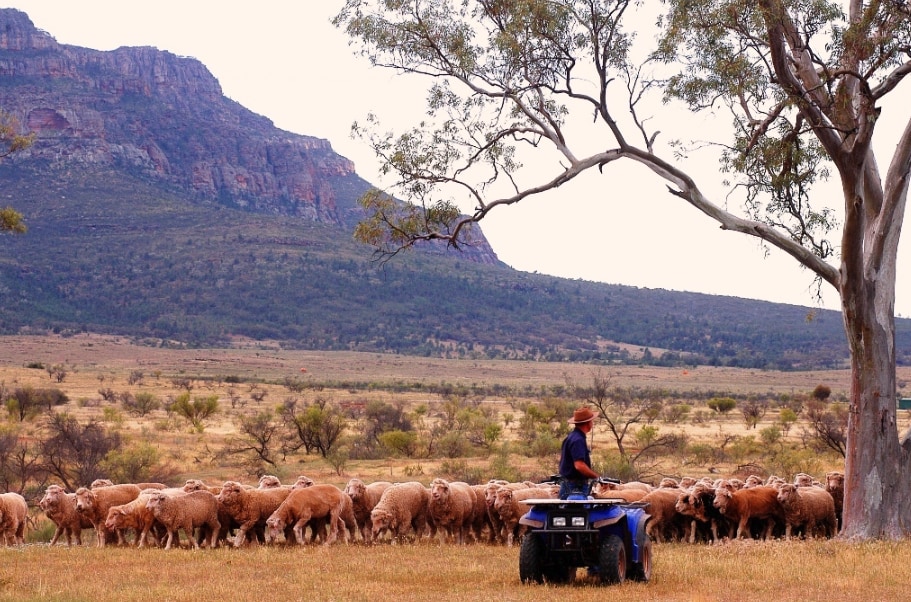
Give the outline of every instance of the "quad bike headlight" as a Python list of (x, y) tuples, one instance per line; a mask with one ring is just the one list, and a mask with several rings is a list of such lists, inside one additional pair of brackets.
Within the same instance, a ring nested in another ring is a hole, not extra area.
[(557, 516), (552, 518), (552, 526), (557, 527), (565, 527), (567, 523), (566, 522), (566, 516)]
[(586, 520), (584, 516), (572, 516), (571, 519), (571, 525), (574, 527), (584, 527)]

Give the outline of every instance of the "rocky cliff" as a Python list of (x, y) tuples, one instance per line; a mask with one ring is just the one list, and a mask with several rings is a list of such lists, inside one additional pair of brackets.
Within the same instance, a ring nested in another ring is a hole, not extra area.
[[(356, 174), (353, 162), (333, 152), (330, 141), (280, 130), (268, 119), (248, 110), (223, 95), (219, 82), (200, 61), (150, 47), (122, 47), (112, 51), (98, 51), (59, 43), (48, 33), (37, 29), (26, 14), (14, 9), (0, 9), (0, 108), (37, 135), (36, 145), (12, 158), (17, 165), (41, 168), (43, 173), (58, 168), (65, 170), (81, 165), (110, 166), (183, 190), (190, 199), (209, 201), (254, 212), (294, 216), (345, 228), (349, 232), (361, 215), (355, 199), (370, 186)], [(498, 261), (485, 239), (463, 258), (489, 264)]]

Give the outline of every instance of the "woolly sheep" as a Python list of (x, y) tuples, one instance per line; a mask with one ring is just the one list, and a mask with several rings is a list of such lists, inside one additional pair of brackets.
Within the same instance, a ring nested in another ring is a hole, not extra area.
[(502, 522), (506, 533), (507, 545), (512, 546), (516, 538), (521, 536), (525, 531), (525, 527), (519, 523), (520, 518), (531, 508), (523, 501), (530, 499), (546, 499), (555, 497), (550, 489), (540, 488), (530, 488), (515, 490), (506, 487), (502, 487), (497, 491), (494, 506)]
[(56, 544), (62, 534), (66, 537), (67, 545), (71, 545), (74, 538), (77, 545), (82, 545), (81, 533), (83, 528), (93, 528), (92, 522), (76, 511), (76, 497), (74, 493), (67, 493), (64, 488), (59, 485), (49, 485), (38, 506), (43, 510), (45, 514), (56, 526), (55, 532), (51, 540), (50, 545)]
[(4, 545), (24, 544), (24, 533), (28, 512), (28, 506), (26, 500), (21, 494), (14, 492), (0, 493), (0, 533), (4, 541)]
[[(715, 495), (715, 489), (705, 484), (698, 484), (690, 490), (679, 495), (675, 508), (678, 513), (692, 518), (689, 542), (694, 544), (696, 537), (696, 528), (699, 523), (708, 526), (713, 543), (718, 542), (721, 538), (730, 534), (730, 523), (713, 504)], [(724, 531), (724, 535), (719, 535), (719, 529)]]
[[(133, 529), (135, 533), (135, 545), (140, 548), (144, 547), (150, 533), (157, 546), (157, 538), (152, 526), (157, 525), (154, 514), (147, 504), (153, 492), (162, 493), (162, 489), (144, 489), (137, 498), (125, 504), (111, 507), (108, 512), (105, 522), (106, 529), (112, 532)], [(186, 493), (182, 490), (177, 490), (181, 495)], [(172, 490), (168, 495), (176, 495)]]
[(826, 478), (825, 489), (832, 495), (835, 507), (837, 526), (839, 532), (842, 526), (843, 514), (844, 490), (844, 473), (837, 471), (826, 472)]
[[(515, 491), (529, 488), (528, 484), (524, 482), (518, 483), (513, 483), (503, 480), (492, 480), (484, 487), (485, 499), (485, 503), (487, 508), (488, 520), (492, 530), (492, 540), (499, 541), (503, 543), (507, 543), (508, 537), (505, 527), (499, 513), (495, 508), (496, 494), (502, 488), (507, 488)], [(556, 497), (555, 493), (548, 497)]]
[[(104, 525), (109, 509), (113, 506), (125, 504), (139, 496), (141, 490), (134, 484), (122, 484), (101, 487), (93, 490), (81, 486), (76, 492), (76, 510), (91, 522), (96, 532), (98, 547), (104, 547), (109, 532)], [(123, 543), (121, 531), (117, 531), (118, 542)]]
[(726, 517), (737, 524), (737, 528), (735, 538), (739, 538), (750, 532), (748, 526), (750, 519), (764, 520), (766, 524), (764, 539), (770, 539), (776, 520), (783, 520), (783, 511), (777, 497), (778, 492), (775, 488), (767, 486), (758, 486), (732, 492), (724, 488), (716, 489), (714, 506)]
[(292, 490), (284, 488), (262, 489), (250, 489), (235, 481), (226, 481), (222, 487), (221, 493), (217, 497), (218, 502), (238, 525), (234, 546), (239, 547), (245, 543), (247, 532), (259, 525), (264, 526), (267, 519), (280, 505), (287, 497)]
[(444, 540), (450, 540), (454, 537), (458, 544), (465, 544), (467, 533), (472, 526), (475, 501), (475, 493), (467, 483), (461, 482), (449, 482), (441, 478), (436, 478), (430, 484), (430, 499), (428, 507), (428, 512), (436, 527), (445, 533)]
[(155, 518), (165, 526), (168, 534), (165, 550), (170, 549), (176, 538), (179, 547), (179, 530), (183, 530), (196, 549), (200, 547), (198, 542), (194, 535), (194, 528), (205, 528), (211, 533), (209, 547), (215, 548), (220, 527), (217, 516), (218, 512), (218, 504), (214, 495), (207, 491), (195, 491), (177, 496), (172, 496), (162, 492), (156, 492), (151, 494), (146, 506), (153, 512)]
[(282, 487), (282, 483), (278, 477), (274, 475), (263, 475), (259, 480), (258, 484), (258, 488), (263, 489)]
[(370, 514), (384, 492), (393, 483), (386, 481), (377, 481), (366, 485), (361, 479), (353, 478), (348, 481), (344, 491), (351, 498), (354, 517), (362, 538), (366, 542), (371, 542), (372, 526)]
[(799, 486), (791, 484), (783, 484), (778, 491), (777, 498), (783, 510), (785, 522), (785, 539), (790, 538), (794, 528), (803, 527), (806, 537), (814, 537), (816, 530), (818, 525), (824, 537), (831, 537), (835, 535), (837, 526), (834, 501), (832, 495), (823, 488), (815, 486)]
[(429, 490), (419, 482), (413, 482), (397, 483), (386, 489), (382, 494), (377, 504), (371, 512), (372, 533), (371, 537), (374, 541), (388, 530), (394, 541), (403, 539), (411, 528), (416, 538), (420, 538), (427, 526), (428, 516)]
[[(323, 545), (330, 545), (338, 539), (340, 524), (343, 537), (347, 544), (348, 536), (343, 515), (346, 509), (351, 517), (349, 521), (354, 522), (350, 500), (345, 493), (333, 485), (323, 484), (304, 488), (294, 489), (267, 519), (267, 541), (273, 541), (289, 526), (293, 527), (294, 536), (299, 546), (304, 544), (304, 532), (308, 523), (317, 519), (325, 519), (329, 527), (329, 533)], [(317, 528), (311, 527), (315, 533)]]
[(676, 487), (659, 487), (650, 492), (639, 500), (642, 504), (648, 504), (646, 511), (650, 517), (646, 524), (646, 533), (653, 539), (658, 542), (677, 538), (681, 529), (685, 529), (685, 518), (677, 512), (676, 506), (681, 490)]

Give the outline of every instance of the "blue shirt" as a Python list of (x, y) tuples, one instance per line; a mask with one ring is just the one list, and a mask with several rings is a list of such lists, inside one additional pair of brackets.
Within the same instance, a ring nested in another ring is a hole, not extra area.
[(591, 466), (590, 453), (587, 446), (586, 438), (586, 434), (575, 428), (563, 439), (559, 468), (559, 472), (562, 477), (572, 480), (584, 480), (588, 478), (577, 471), (574, 465), (575, 461), (580, 460), (584, 461), (586, 465)]

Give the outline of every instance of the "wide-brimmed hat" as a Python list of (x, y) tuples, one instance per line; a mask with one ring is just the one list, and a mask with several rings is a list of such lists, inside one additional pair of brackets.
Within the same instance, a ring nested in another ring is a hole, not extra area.
[(574, 411), (572, 419), (568, 420), (569, 424), (576, 424), (585, 423), (590, 421), (594, 419), (594, 414), (590, 408), (586, 407), (580, 407)]

